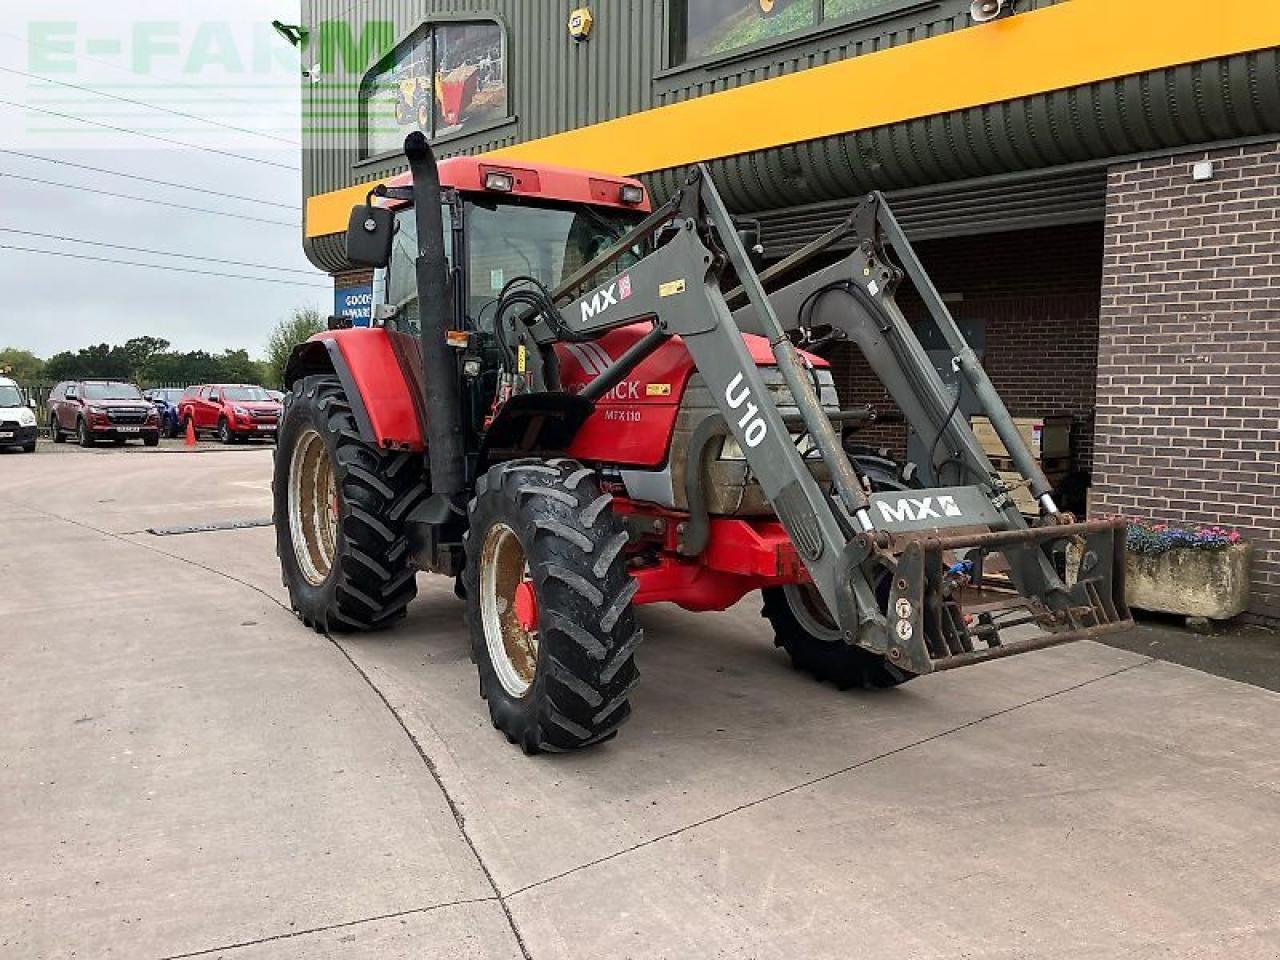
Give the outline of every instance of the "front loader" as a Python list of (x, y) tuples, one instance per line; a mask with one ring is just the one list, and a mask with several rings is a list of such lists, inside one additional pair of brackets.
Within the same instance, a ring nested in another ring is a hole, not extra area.
[[(398, 620), (413, 595), (417, 569), (458, 577), (480, 681), (494, 724), (528, 752), (577, 748), (608, 738), (627, 717), (640, 633), (633, 607), (671, 601), (691, 610), (719, 610), (761, 590), (765, 615), (796, 665), (841, 685), (892, 686), (920, 675), (1121, 629), (1130, 622), (1123, 598), (1123, 536), (1116, 522), (1077, 523), (1057, 509), (1042, 473), (879, 196), (864, 199), (843, 228), (760, 275), (753, 269), (738, 231), (704, 169), (695, 167), (680, 190), (655, 210), (636, 180), (458, 157), (437, 165), (423, 136), (406, 140), (411, 176), (377, 190), (352, 214), (347, 259), (378, 269), (377, 327), (324, 333), (294, 352), (275, 479), (277, 537), (286, 586), (301, 619), (320, 630), (375, 629)], [(933, 439), (925, 490), (880, 475), (845, 453), (842, 435), (872, 417), (867, 409), (842, 409), (827, 362), (807, 349), (842, 337), (856, 342), (918, 433)], [(1020, 514), (893, 299), (905, 270), (955, 352), (955, 365), (996, 427), (1042, 509), (1034, 527)], [(850, 238), (854, 252), (818, 270), (808, 264)]]

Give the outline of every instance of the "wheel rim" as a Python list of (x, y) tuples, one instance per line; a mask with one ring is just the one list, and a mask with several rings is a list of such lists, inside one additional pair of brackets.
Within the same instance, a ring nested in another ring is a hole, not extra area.
[(339, 517), (337, 486), (330, 458), (323, 439), (314, 429), (308, 429), (298, 441), (291, 457), (289, 479), (289, 519), (291, 538), (299, 567), (305, 579), (314, 586), (321, 586), (331, 573), (335, 556)]
[(814, 584), (786, 584), (783, 589), (793, 614), (803, 629), (813, 636), (828, 643), (834, 643), (842, 639), (838, 627)]
[(487, 532), (481, 556), (479, 605), (488, 654), (498, 679), (505, 691), (515, 698), (522, 698), (533, 684), (536, 674), (540, 639), (536, 630), (526, 630), (521, 624), (517, 613), (516, 594), (522, 583), (527, 583), (529, 576), (528, 563), (524, 548), (514, 530), (500, 521), (494, 524)]

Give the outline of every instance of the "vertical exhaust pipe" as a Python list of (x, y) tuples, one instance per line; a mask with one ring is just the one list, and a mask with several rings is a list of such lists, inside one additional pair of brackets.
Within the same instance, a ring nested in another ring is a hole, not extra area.
[(464, 492), (464, 463), (458, 370), (455, 356), (447, 341), (451, 309), (441, 207), (442, 195), (436, 159), (426, 137), (418, 130), (406, 137), (405, 150), (412, 176), (419, 253), (415, 262), (423, 365), (423, 388), (427, 421), (426, 431), (430, 484), (433, 497), (444, 496), (456, 510), (459, 495)]

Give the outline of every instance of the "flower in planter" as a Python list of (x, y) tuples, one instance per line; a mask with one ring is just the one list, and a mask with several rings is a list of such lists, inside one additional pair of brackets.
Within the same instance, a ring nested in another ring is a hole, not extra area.
[(1177, 549), (1207, 550), (1212, 551), (1223, 550), (1242, 541), (1241, 534), (1236, 530), (1216, 525), (1189, 527), (1166, 523), (1154, 523), (1147, 519), (1132, 517), (1127, 519), (1126, 546), (1130, 552), (1147, 555), (1158, 555)]

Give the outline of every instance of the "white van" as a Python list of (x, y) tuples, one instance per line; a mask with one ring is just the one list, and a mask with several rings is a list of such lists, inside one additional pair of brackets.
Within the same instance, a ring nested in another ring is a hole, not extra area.
[(11, 379), (0, 377), (0, 449), (11, 447), (21, 447), (24, 452), (34, 452), (37, 444), (37, 422), (33, 411), (26, 405), (23, 396), (16, 383)]

